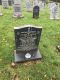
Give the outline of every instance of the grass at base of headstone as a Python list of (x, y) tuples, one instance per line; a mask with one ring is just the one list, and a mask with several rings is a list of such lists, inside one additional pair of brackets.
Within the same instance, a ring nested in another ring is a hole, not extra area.
[[(20, 80), (60, 80), (60, 54), (56, 49), (56, 47), (59, 43), (60, 45), (60, 19), (59, 21), (55, 20), (50, 20), (49, 17), (50, 19), (49, 11), (47, 7), (47, 5), (45, 9), (45, 10), (40, 12), (40, 17), (37, 19), (33, 19), (32, 16), (32, 12), (26, 12), (24, 6), (23, 8), (23, 12), (24, 18), (20, 19), (16, 19), (12, 17), (13, 15), (13, 9), (11, 6), (7, 11), (6, 9), (2, 9), (3, 15), (4, 16), (0, 17), (0, 80), (11, 80), (16, 73), (19, 76)], [(14, 42), (14, 27), (24, 25), (28, 25), (26, 24), (30, 24), (38, 26), (42, 26), (43, 28), (41, 39), (39, 46), (39, 49), (41, 53), (43, 58), (42, 57), (42, 61), (37, 63), (38, 62), (34, 62), (23, 64), (18, 64), (16, 68), (12, 68), (11, 65), (12, 61), (14, 61), (14, 57), (13, 55), (15, 47)], [(60, 16), (60, 11), (59, 14)]]

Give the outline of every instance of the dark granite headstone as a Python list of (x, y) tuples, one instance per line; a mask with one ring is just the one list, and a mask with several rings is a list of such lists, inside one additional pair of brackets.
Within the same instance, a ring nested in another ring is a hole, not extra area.
[(39, 51), (38, 47), (41, 35), (42, 27), (38, 28), (40, 27), (36, 27), (31, 25), (26, 25), (28, 26), (19, 27), (15, 27), (14, 29), (15, 37), (15, 41), (16, 49), (14, 54), (15, 56), (15, 62), (20, 62), (30, 60), (41, 59), (42, 57)]
[(35, 7), (34, 5), (33, 12), (33, 18), (39, 18), (39, 6), (37, 4)]
[(0, 5), (2, 5), (2, 1), (0, 0)]

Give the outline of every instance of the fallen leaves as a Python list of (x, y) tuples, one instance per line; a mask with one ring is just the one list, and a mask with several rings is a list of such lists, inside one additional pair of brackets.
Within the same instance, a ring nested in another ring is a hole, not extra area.
[(17, 74), (15, 74), (12, 80), (20, 80)]
[(12, 62), (11, 65), (11, 67), (15, 68), (16, 67), (16, 63), (14, 62)]
[(51, 79), (52, 80), (57, 80), (56, 77), (56, 75), (54, 74)]
[(39, 60), (35, 60), (37, 61), (30, 61), (23, 63), (23, 65), (28, 66), (35, 64), (40, 64), (42, 62)]
[(60, 45), (57, 45), (56, 48), (60, 53)]
[(45, 73), (44, 77), (46, 78), (47, 76)]
[(0, 59), (1, 62), (3, 60), (1, 59)]

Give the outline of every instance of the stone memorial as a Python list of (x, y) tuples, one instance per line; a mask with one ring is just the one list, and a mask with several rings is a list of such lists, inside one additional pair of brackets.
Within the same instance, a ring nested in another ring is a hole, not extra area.
[(9, 7), (8, 0), (2, 0), (2, 4), (3, 8), (8, 9)]
[(39, 6), (37, 5), (33, 7), (33, 18), (39, 18)]
[(14, 9), (14, 13), (13, 17), (20, 18), (24, 17), (22, 15), (22, 4), (21, 0), (15, 0), (14, 3), (13, 7)]
[(50, 3), (49, 2), (50, 14), (50, 19), (59, 19), (58, 14), (58, 5), (54, 2)]
[(30, 1), (31, 0), (25, 0), (26, 10), (28, 11), (32, 11), (32, 5)]
[(2, 5), (2, 1), (0, 0), (0, 5)]
[(26, 25), (26, 26), (19, 27), (15, 27), (14, 30), (15, 36), (15, 40), (16, 50), (14, 51), (15, 61), (16, 62), (20, 62), (32, 60), (41, 59), (42, 57), (38, 48), (39, 43), (41, 35), (42, 29), (42, 27), (34, 26), (30, 25)]

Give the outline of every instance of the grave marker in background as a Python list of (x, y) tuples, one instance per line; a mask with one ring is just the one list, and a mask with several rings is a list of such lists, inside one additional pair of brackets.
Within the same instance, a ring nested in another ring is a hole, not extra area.
[(15, 0), (14, 3), (13, 7), (14, 9), (14, 13), (13, 17), (15, 17), (19, 18), (23, 17), (22, 14), (22, 1), (20, 0)]
[(39, 18), (39, 6), (37, 5), (33, 7), (33, 18)]
[(8, 9), (9, 7), (8, 0), (2, 0), (2, 4), (3, 8)]
[(42, 27), (35, 26), (29, 25), (21, 27), (15, 27), (14, 30), (15, 36), (15, 40), (16, 50), (14, 54), (15, 58), (15, 62), (19, 62), (26, 61), (30, 60), (41, 59), (42, 57), (39, 51), (38, 47), (41, 35)]
[(51, 2), (50, 4), (49, 2), (50, 14), (50, 19), (59, 19), (58, 14), (58, 6), (55, 2)]
[(2, 0), (0, 0), (0, 5), (2, 5)]
[(30, 1), (31, 0), (25, 0), (26, 10), (28, 11), (32, 11), (32, 5)]

